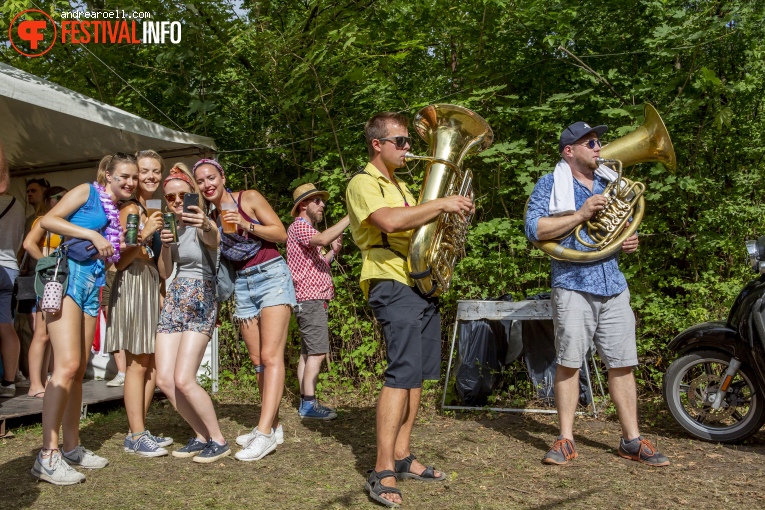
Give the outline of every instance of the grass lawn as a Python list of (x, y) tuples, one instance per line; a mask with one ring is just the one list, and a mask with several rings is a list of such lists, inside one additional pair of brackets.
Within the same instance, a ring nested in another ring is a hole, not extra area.
[[(420, 414), (413, 440), (413, 450), (423, 462), (449, 474), (446, 483), (401, 482), (405, 507), (421, 509), (596, 508), (765, 508), (765, 431), (740, 446), (725, 446), (695, 441), (683, 434), (659, 405), (641, 403), (643, 431), (673, 461), (669, 468), (652, 468), (619, 458), (614, 452), (621, 432), (615, 418), (577, 418), (576, 428), (579, 457), (568, 466), (543, 466), (540, 461), (557, 433), (555, 415), (512, 415), (489, 413), (437, 414), (432, 397)], [(367, 470), (375, 464), (374, 404), (354, 407), (337, 403), (339, 418), (332, 422), (301, 421), (286, 398), (281, 410), (286, 443), (260, 462), (242, 463), (230, 457), (210, 465), (195, 464), (189, 459), (139, 457), (123, 452), (122, 443), (127, 424), (124, 408), (91, 415), (81, 424), (81, 443), (111, 461), (106, 469), (87, 472), (86, 483), (62, 488), (36, 481), (28, 474), (41, 443), (40, 425), (13, 430), (16, 437), (0, 440), (0, 472), (3, 508), (91, 508), (95, 509), (226, 508), (287, 509), (382, 508), (369, 500), (363, 488)], [(236, 436), (254, 427), (259, 407), (240, 395), (220, 397), (215, 404), (225, 435), (233, 445)], [(175, 437), (174, 449), (184, 445), (190, 430), (166, 400), (153, 403), (147, 426), (155, 433)]]

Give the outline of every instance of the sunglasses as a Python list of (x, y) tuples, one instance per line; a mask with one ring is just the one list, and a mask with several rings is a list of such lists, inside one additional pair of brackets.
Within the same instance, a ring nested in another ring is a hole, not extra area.
[(323, 199), (320, 197), (316, 197), (311, 200), (311, 202), (313, 202), (315, 204), (325, 203)]
[(58, 194), (54, 195), (51, 195), (51, 199), (59, 200), (65, 195), (63, 194)]
[(187, 192), (181, 192), (177, 193), (169, 193), (164, 195), (165, 199), (168, 203), (173, 203), (176, 201), (176, 197), (179, 200), (183, 200), (183, 199)]
[(407, 144), (411, 146), (412, 138), (408, 136), (397, 136), (393, 137), (380, 138), (378, 140), (382, 142), (388, 141), (396, 143), (395, 144), (396, 149), (404, 149)]
[(602, 142), (598, 139), (592, 139), (577, 145), (582, 145), (587, 147), (590, 149), (595, 149), (596, 145), (598, 147), (602, 147)]

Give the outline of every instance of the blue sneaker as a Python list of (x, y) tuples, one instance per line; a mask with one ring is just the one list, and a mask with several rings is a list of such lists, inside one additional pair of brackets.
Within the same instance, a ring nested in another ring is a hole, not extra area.
[(164, 448), (171, 445), (174, 441), (172, 437), (158, 436), (153, 435), (147, 428), (146, 432), (160, 447)]
[(152, 436), (147, 432), (142, 434), (135, 440), (129, 439), (130, 447), (125, 449), (125, 451), (147, 457), (158, 457), (168, 455), (168, 451), (161, 447), (154, 441)]
[(193, 457), (200, 454), (204, 450), (207, 445), (207, 442), (198, 440), (197, 438), (191, 438), (184, 447), (181, 448), (172, 452), (172, 456), (180, 458), (184, 458)]
[(334, 411), (323, 406), (316, 400), (310, 401), (302, 401), (299, 411), (299, 417), (304, 418), (322, 420), (331, 420), (337, 418), (337, 413)]
[(210, 439), (201, 453), (192, 459), (194, 462), (201, 463), (211, 463), (219, 459), (232, 454), (228, 443), (221, 445)]

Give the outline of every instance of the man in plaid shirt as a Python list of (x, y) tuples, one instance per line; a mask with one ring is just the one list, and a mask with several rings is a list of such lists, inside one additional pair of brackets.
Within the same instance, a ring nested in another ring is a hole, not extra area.
[[(342, 247), (342, 232), (350, 223), (347, 215), (336, 224), (323, 232), (319, 232), (316, 227), (323, 218), (325, 205), (329, 195), (326, 191), (320, 191), (311, 183), (299, 186), (293, 193), (294, 204), (291, 213), (295, 220), (287, 230), (287, 261), (293, 279), (297, 300), (296, 315), (301, 335), (301, 353), (298, 369), (301, 398), (299, 413), (301, 418), (328, 420), (338, 417), (335, 411), (319, 404), (315, 397), (315, 390), (322, 362), (329, 350), (328, 316), (327, 312), (328, 302), (335, 296), (329, 265)], [(328, 245), (332, 248), (322, 255), (322, 248)]]

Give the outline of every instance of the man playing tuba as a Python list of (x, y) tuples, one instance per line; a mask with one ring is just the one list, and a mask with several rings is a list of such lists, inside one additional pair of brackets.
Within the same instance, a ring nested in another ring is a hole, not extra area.
[[(618, 250), (614, 255), (592, 262), (578, 263), (552, 259), (552, 304), (557, 356), (557, 367), (554, 391), (559, 420), (560, 434), (542, 461), (547, 464), (565, 464), (577, 457), (573, 433), (573, 423), (579, 396), (579, 370), (593, 341), (608, 370), (609, 390), (616, 407), (622, 431), (618, 452), (620, 456), (652, 466), (668, 466), (670, 461), (641, 436), (638, 429), (636, 385), (632, 369), (638, 364), (635, 331), (635, 318), (630, 305), (630, 296), (625, 277), (618, 268)], [(525, 222), (525, 234), (532, 241), (542, 241), (564, 237), (581, 223), (589, 220), (606, 206), (607, 198), (601, 193), (616, 176), (598, 164), (601, 146), (600, 137), (608, 130), (606, 125), (593, 127), (583, 122), (576, 122), (561, 132), (558, 148), (562, 158), (553, 172), (542, 177), (537, 183), (529, 201)], [(578, 242), (572, 234), (560, 241), (561, 246), (580, 251), (591, 250)], [(623, 242), (621, 249), (624, 253), (634, 253), (638, 247), (638, 236), (634, 234)]]
[(401, 504), (401, 493), (396, 487), (396, 479), (445, 480), (445, 473), (425, 466), (415, 459), (410, 450), (411, 433), (419, 406), (423, 380), (438, 380), (440, 376), (440, 319), (436, 298), (425, 298), (410, 277), (406, 256), (413, 230), (435, 219), (444, 212), (463, 215), (474, 211), (472, 199), (460, 195), (438, 198), (419, 205), (404, 183), (395, 178), (394, 171), (404, 166), (406, 153), (410, 146), (407, 117), (399, 113), (388, 112), (375, 115), (366, 123), (364, 131), (370, 160), (365, 169), (354, 176), (349, 183), (346, 194), (352, 236), (362, 253), (361, 287), (383, 331), (387, 349), (387, 365), (384, 385), (378, 398), (376, 420), (377, 444), (377, 459), (366, 485), (370, 498), (389, 507)]

